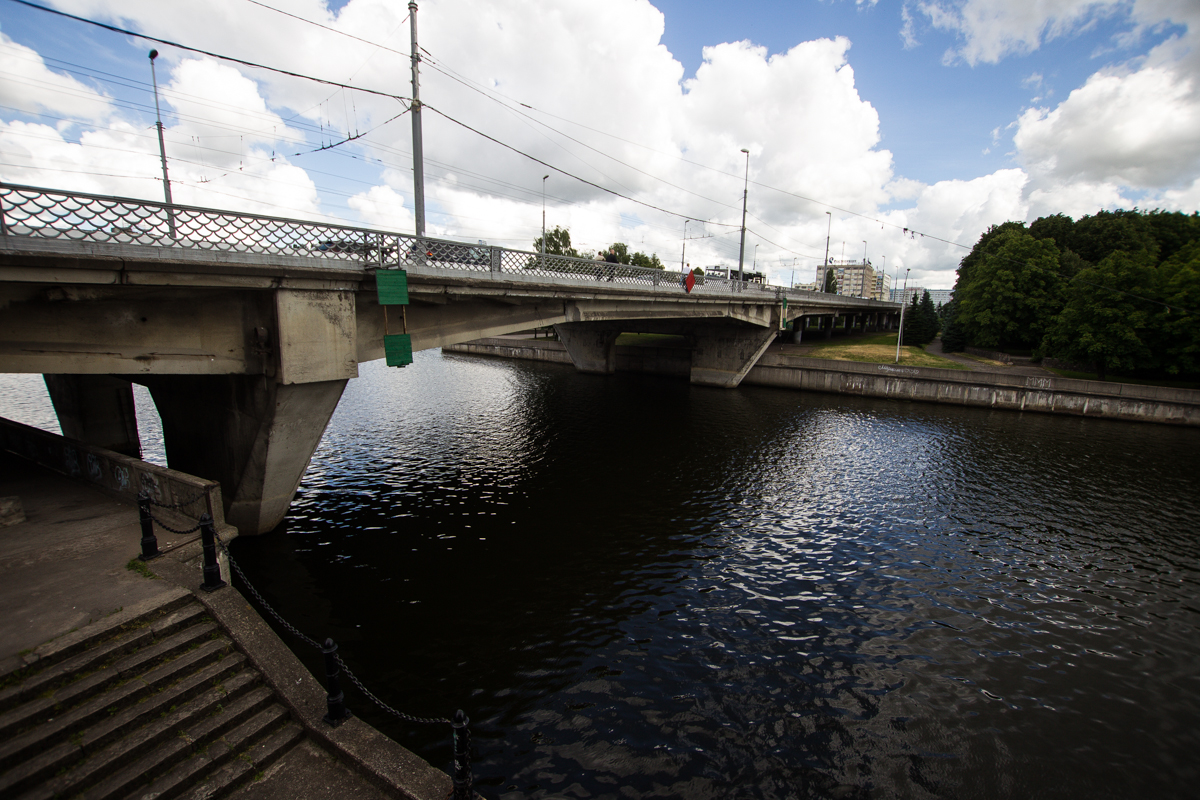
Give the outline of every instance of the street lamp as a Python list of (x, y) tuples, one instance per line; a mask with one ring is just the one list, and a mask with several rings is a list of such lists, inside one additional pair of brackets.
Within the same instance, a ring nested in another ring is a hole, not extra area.
[(860, 289), (860, 297), (865, 297), (866, 284), (867, 252), (867, 241), (863, 239), (864, 249), (864, 256), (862, 274), (862, 279)]
[(906, 304), (904, 301), (904, 295), (906, 291), (907, 279), (910, 269), (906, 269), (906, 275), (904, 281), (904, 285), (901, 296), (901, 310), (900, 319), (897, 342), (896, 359), (897, 364), (900, 359), (900, 351), (903, 333), (904, 312)]
[(745, 238), (746, 230), (745, 225), (748, 190), (748, 172), (749, 150), (744, 148), (740, 151), (746, 154), (745, 181), (743, 199), (743, 212), (741, 230), (741, 240), (739, 252), (739, 268), (738, 272), (739, 286), (739, 291), (742, 289), (741, 284), (744, 279), (743, 275), (744, 253)]
[(685, 219), (683, 237), (683, 246), (681, 254), (681, 275), (685, 269), (686, 241), (687, 238), (686, 233), (686, 227), (690, 219)]
[(831, 224), (831, 212), (826, 212), (828, 218), (827, 229), (827, 239), (825, 255), (822, 272), (820, 291), (824, 292), (828, 283), (827, 274), (829, 267), (829, 255)]
[(754, 253), (752, 267), (752, 274), (756, 271), (756, 267), (757, 249), (759, 245), (756, 242)]
[(543, 262), (546, 250), (546, 212), (545, 203), (546, 181), (549, 177), (548, 174), (543, 177), (543, 185), (542, 189), (543, 199), (543, 221), (542, 228), (541, 251), (542, 258)]
[(156, 126), (160, 150), (165, 198), (167, 206), (169, 234), (171, 238), (175, 239), (175, 226), (173, 212), (173, 203), (167, 167), (163, 129), (160, 110), (154, 62), (159, 54), (155, 48), (149, 52), (156, 109)]

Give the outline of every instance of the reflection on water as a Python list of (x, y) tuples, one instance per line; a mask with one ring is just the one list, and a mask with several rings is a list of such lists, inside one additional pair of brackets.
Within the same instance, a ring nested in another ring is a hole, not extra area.
[[(285, 524), (277, 534), (237, 540), (234, 553), (266, 597), (307, 634), (337, 639), (346, 660), (386, 702), (416, 715), (448, 715), (461, 706), (472, 716), (479, 787), (488, 797), (1173, 797), (1190, 795), (1200, 737), (1200, 525), (1200, 432), (1166, 427), (747, 388), (725, 392), (643, 375), (583, 376), (563, 367), (425, 353), (403, 371), (366, 363), (347, 389)], [(349, 689), (353, 710), (441, 767), (449, 761), (447, 730), (397, 724)], [(317, 675), (319, 658), (292, 643)]]

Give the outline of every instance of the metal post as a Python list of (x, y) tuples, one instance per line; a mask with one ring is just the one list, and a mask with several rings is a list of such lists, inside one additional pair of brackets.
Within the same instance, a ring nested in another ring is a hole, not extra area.
[(904, 301), (904, 295), (906, 291), (907, 278), (910, 270), (906, 268), (906, 276), (904, 282), (904, 286), (901, 297), (901, 308), (899, 326), (897, 341), (896, 359), (895, 363), (899, 363), (903, 331), (904, 312), (906, 304)]
[(748, 185), (748, 172), (749, 150), (744, 148), (740, 151), (746, 154), (746, 160), (745, 177), (743, 199), (743, 212), (741, 230), (741, 240), (739, 252), (739, 266), (738, 271), (739, 291), (742, 289), (741, 284), (743, 280), (743, 271), (745, 236), (746, 232), (745, 223), (747, 207)]
[(546, 210), (545, 203), (546, 181), (549, 176), (544, 174), (543, 179), (542, 193), (543, 197), (543, 212), (541, 246), (541, 258), (543, 269), (545, 266), (546, 242)]
[(228, 585), (222, 580), (220, 568), (217, 558), (215, 539), (215, 531), (213, 519), (208, 513), (201, 515), (200, 522), (204, 564), (203, 568), (204, 582), (200, 588), (207, 592), (211, 592)]
[(327, 694), (327, 713), (323, 719), (327, 724), (336, 727), (353, 715), (346, 707), (344, 703), (344, 695), (340, 686), (340, 669), (336, 658), (337, 646), (332, 639), (327, 638), (322, 649), (325, 662)]
[(158, 50), (152, 49), (149, 54), (152, 71), (152, 80), (156, 109), (156, 122), (157, 132), (160, 148), (160, 154), (163, 176), (163, 180), (168, 219), (169, 235), (171, 239), (176, 239), (175, 224), (173, 209), (173, 203), (168, 173), (163, 130), (160, 111), (154, 62), (158, 55)]
[[(0, 191), (0, 236), (7, 236), (8, 232), (7, 227), (3, 204), (3, 192)], [(3, 184), (0, 182), (0, 190), (3, 189)]]
[(470, 766), (470, 748), (471, 740), (469, 728), (469, 720), (461, 709), (456, 712), (452, 725), (452, 733), (454, 764), (453, 785), (453, 800), (470, 800), (473, 796), (473, 779)]
[(148, 493), (142, 490), (137, 499), (142, 534), (141, 545), (142, 551), (138, 558), (143, 561), (147, 561), (162, 555), (158, 549), (156, 536), (154, 532), (150, 501)]
[[(417, 3), (413, 0), (408, 3), (411, 37), (412, 81), (412, 100), (411, 113), (412, 119), (415, 233), (417, 237), (423, 237), (425, 233), (425, 218), (423, 176), (423, 158), (421, 112), (419, 93), (419, 68), (420, 57), (417, 34)], [(420, 246), (423, 252), (424, 246), (421, 242)]]
[(825, 255), (822, 272), (821, 282), (819, 291), (826, 292), (825, 288), (828, 282), (829, 258), (829, 253), (831, 226), (831, 212), (827, 211), (828, 222), (827, 227), (827, 241)]

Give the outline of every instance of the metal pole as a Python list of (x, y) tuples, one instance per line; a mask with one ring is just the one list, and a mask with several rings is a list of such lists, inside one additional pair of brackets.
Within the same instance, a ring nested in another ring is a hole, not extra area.
[(829, 253), (831, 226), (831, 212), (826, 211), (828, 220), (827, 229), (827, 241), (825, 255), (822, 272), (821, 282), (819, 291), (824, 292), (828, 281), (829, 257)]
[(744, 148), (740, 151), (746, 154), (746, 159), (745, 178), (743, 200), (743, 212), (741, 230), (741, 240), (739, 252), (739, 267), (738, 271), (739, 289), (740, 291), (743, 278), (744, 248), (746, 231), (745, 222), (747, 206), (748, 184), (748, 172), (749, 150)]
[(340, 686), (340, 670), (336, 656), (338, 648), (331, 638), (327, 638), (322, 648), (325, 663), (327, 692), (327, 713), (322, 720), (335, 728), (353, 715), (346, 707), (344, 703), (344, 694)]
[(143, 490), (139, 495), (137, 500), (142, 534), (141, 544), (142, 552), (137, 558), (145, 562), (161, 555), (157, 545), (157, 540), (154, 532), (149, 495)]
[(169, 237), (175, 239), (175, 224), (173, 212), (173, 202), (168, 174), (163, 128), (161, 117), (157, 87), (156, 72), (154, 62), (159, 54), (155, 48), (148, 52), (152, 71), (152, 80), (156, 109), (156, 125), (160, 151), (165, 199), (167, 206)]
[(213, 518), (205, 512), (199, 520), (202, 537), (203, 561), (203, 570), (204, 582), (200, 588), (207, 592), (211, 592), (228, 585), (221, 579), (221, 573), (216, 553), (215, 532)]
[(903, 333), (903, 325), (905, 305), (904, 298), (904, 293), (906, 290), (907, 278), (910, 270), (906, 268), (906, 275), (901, 297), (901, 308), (900, 319), (897, 342), (896, 359), (895, 363), (898, 363), (900, 359), (900, 352)]
[(542, 228), (541, 251), (542, 260), (544, 265), (545, 260), (546, 246), (546, 212), (545, 201), (546, 181), (549, 176), (545, 175), (542, 180), (543, 180), (542, 194), (543, 194), (543, 213)]
[(864, 256), (861, 285), (860, 290), (860, 297), (866, 298), (866, 280), (867, 258), (867, 241), (863, 239), (864, 247)]
[(684, 223), (683, 244), (683, 248), (681, 254), (681, 273), (683, 273), (685, 269), (686, 241), (686, 228), (687, 224), (690, 220), (686, 218)]
[(425, 233), (425, 222), (421, 109), (419, 94), (419, 63), (421, 59), (418, 47), (417, 28), (417, 3), (413, 0), (408, 3), (411, 37), (412, 83), (412, 104), (411, 108), (413, 149), (415, 235), (422, 238)]
[(474, 796), (473, 787), (473, 779), (470, 766), (470, 748), (471, 740), (469, 728), (469, 719), (461, 709), (456, 712), (452, 725), (452, 738), (454, 766), (452, 800), (470, 800)]

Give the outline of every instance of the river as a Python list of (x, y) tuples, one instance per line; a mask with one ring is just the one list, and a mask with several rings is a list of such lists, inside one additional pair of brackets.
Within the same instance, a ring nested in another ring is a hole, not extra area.
[[(1176, 427), (751, 388), (718, 391), (645, 374), (579, 375), (569, 367), (427, 352), (403, 370), (368, 363), (349, 385), (280, 531), (235, 542), (232, 553), (267, 600), (310, 637), (336, 639), (347, 663), (384, 702), (418, 716), (447, 716), (462, 707), (473, 720), (476, 787), (491, 798), (1194, 797), (1200, 743), (1200, 431)], [(450, 759), (448, 728), (400, 723), (348, 688), (352, 710), (443, 769)], [(320, 656), (282, 634), (318, 676)]]

